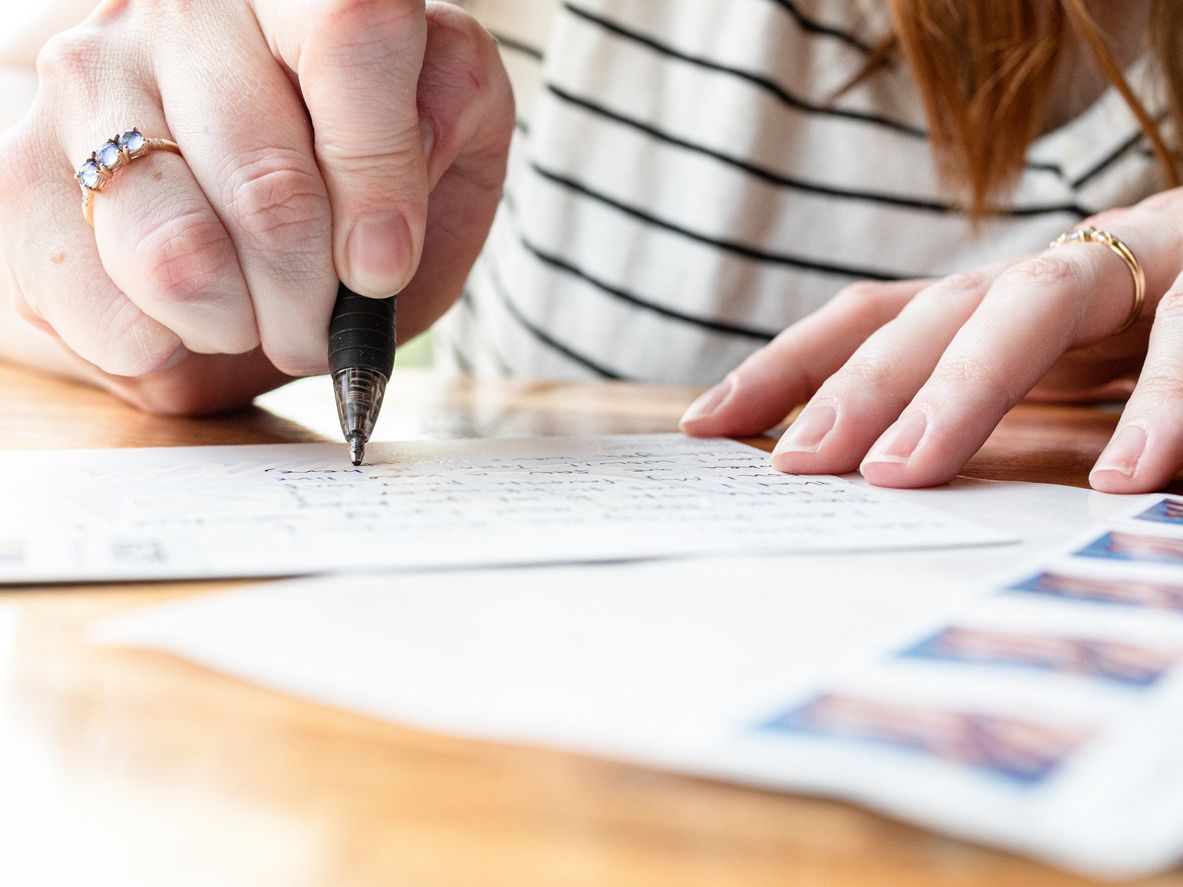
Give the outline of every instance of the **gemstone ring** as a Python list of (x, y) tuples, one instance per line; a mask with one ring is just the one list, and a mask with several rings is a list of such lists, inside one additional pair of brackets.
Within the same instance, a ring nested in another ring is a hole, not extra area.
[(180, 155), (181, 151), (176, 143), (166, 139), (147, 138), (136, 128), (113, 137), (91, 154), (75, 175), (82, 189), (82, 209), (87, 222), (93, 229), (93, 195), (102, 191), (118, 171), (133, 161), (155, 150), (165, 150)]

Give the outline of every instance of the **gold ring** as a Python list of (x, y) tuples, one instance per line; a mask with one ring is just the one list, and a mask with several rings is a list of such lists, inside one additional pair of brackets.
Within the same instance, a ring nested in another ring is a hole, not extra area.
[(1055, 248), (1068, 243), (1098, 243), (1107, 247), (1122, 259), (1132, 274), (1135, 288), (1133, 304), (1124, 322), (1112, 335), (1117, 335), (1126, 331), (1138, 320), (1142, 312), (1145, 299), (1146, 279), (1142, 265), (1133, 252), (1125, 243), (1108, 231), (1089, 226), (1078, 230), (1064, 233), (1049, 244), (1049, 248)]
[(177, 144), (167, 139), (147, 138), (136, 128), (113, 137), (92, 153), (75, 174), (82, 190), (82, 206), (84, 218), (93, 229), (93, 196), (102, 191), (118, 171), (133, 161), (155, 150), (164, 150), (180, 155), (181, 151)]

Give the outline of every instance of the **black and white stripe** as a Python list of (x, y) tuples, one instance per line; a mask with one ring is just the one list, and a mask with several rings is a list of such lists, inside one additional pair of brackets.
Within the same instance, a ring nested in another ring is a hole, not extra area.
[[(829, 98), (862, 66), (884, 27), (880, 4), (814, 0), (471, 0), (466, 4), (497, 36), (518, 97), (518, 119), (505, 198), (465, 296), (439, 326), (440, 362), (458, 369), (507, 374), (709, 383), (852, 281), (947, 274), (1035, 249), (1100, 208), (1132, 202), (1162, 186), (1136, 123), (1115, 91), (1108, 93), (1077, 119), (1036, 141), (1011, 202), (975, 228), (936, 175), (918, 99), (905, 71), (895, 68), (878, 73), (833, 102)], [(1156, 108), (1148, 72), (1135, 71), (1135, 88)]]

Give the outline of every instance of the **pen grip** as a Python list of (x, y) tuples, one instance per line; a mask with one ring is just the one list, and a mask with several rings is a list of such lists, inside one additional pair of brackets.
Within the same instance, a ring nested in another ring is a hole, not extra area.
[(363, 368), (375, 370), (389, 378), (392, 371), (396, 348), (396, 300), (394, 296), (384, 299), (374, 299), (357, 294), (341, 284), (330, 322), (328, 356), (330, 372), (334, 375), (341, 370), (349, 368)]

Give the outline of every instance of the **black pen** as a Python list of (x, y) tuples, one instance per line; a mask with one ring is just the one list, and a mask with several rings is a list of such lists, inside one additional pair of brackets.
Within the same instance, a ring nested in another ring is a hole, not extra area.
[(359, 295), (341, 284), (333, 311), (329, 331), (328, 360), (342, 432), (348, 444), (352, 463), (356, 466), (363, 463), (366, 445), (371, 436), (394, 364), (396, 345), (396, 298), (374, 299)]

